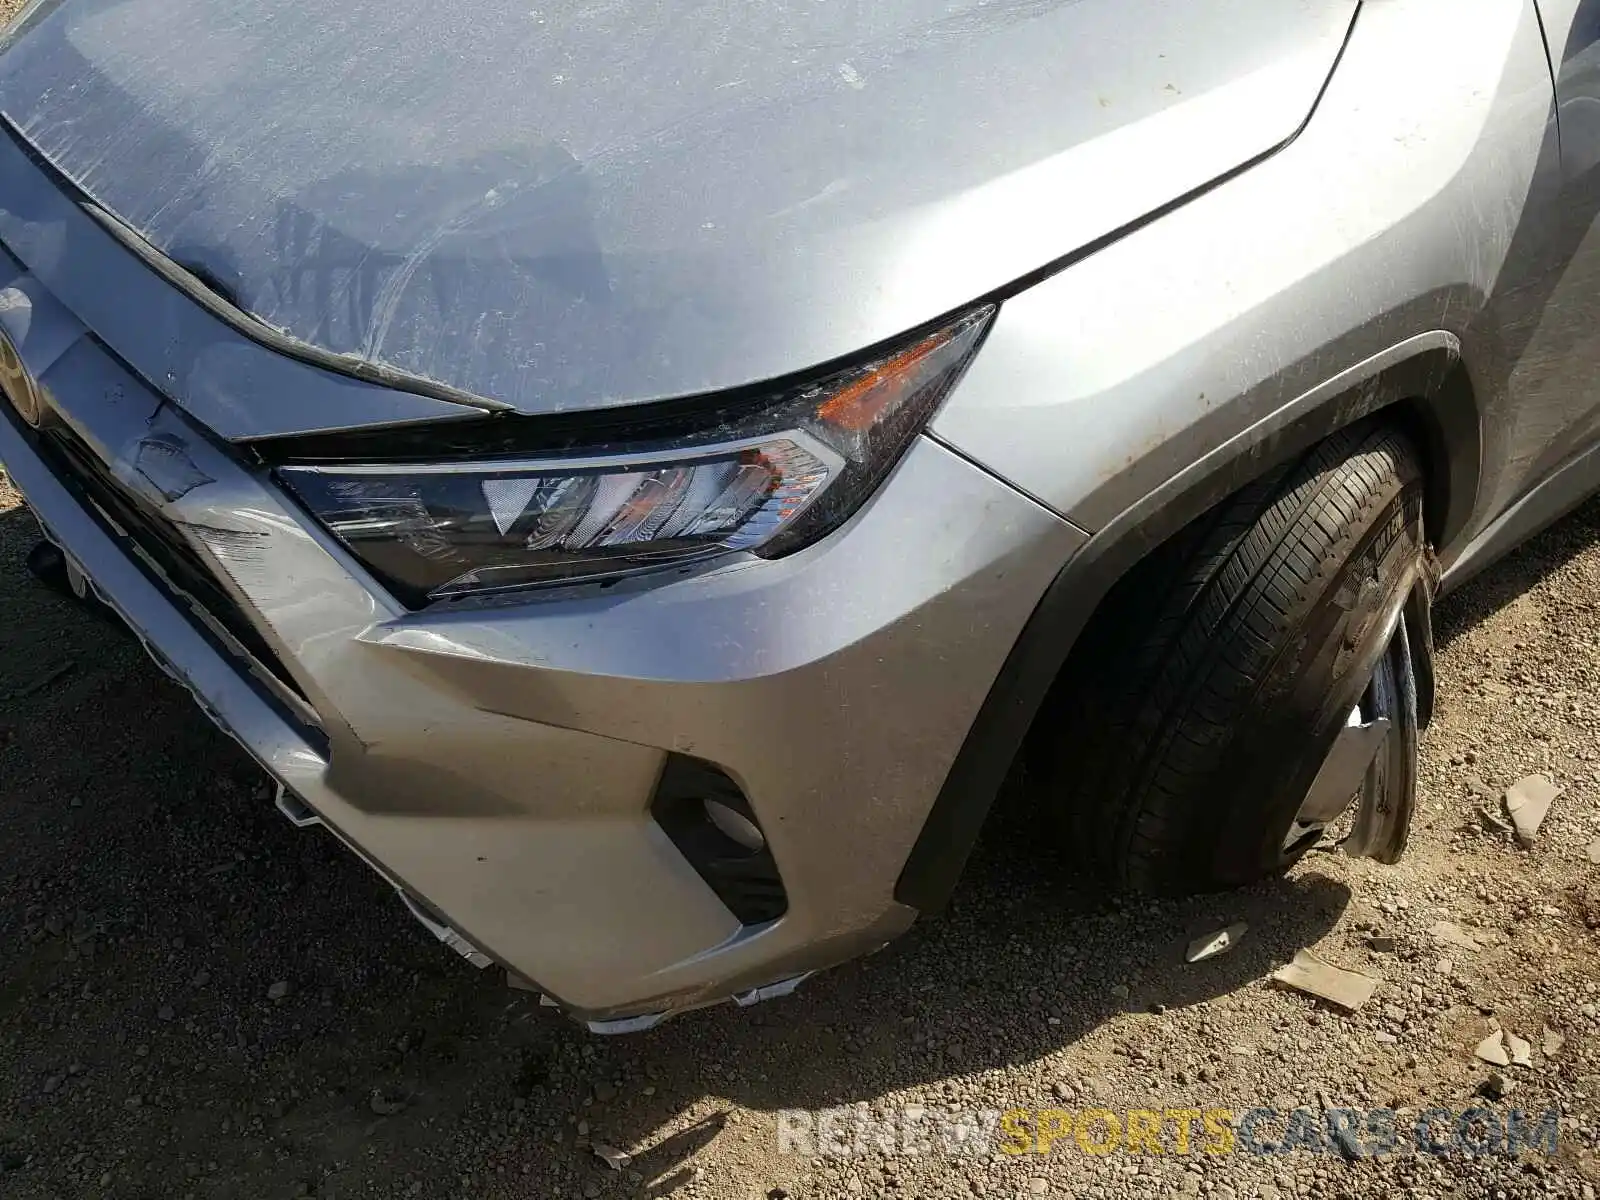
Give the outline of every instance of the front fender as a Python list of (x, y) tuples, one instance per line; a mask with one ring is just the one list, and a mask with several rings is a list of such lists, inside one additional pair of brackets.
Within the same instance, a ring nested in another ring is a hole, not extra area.
[[(1520, 223), (1561, 177), (1550, 80), (1534, 7), (1500, 0), (1462, 0), (1443, 24), (1437, 5), (1421, 0), (1395, 0), (1362, 8), (1343, 58), (1312, 118), (1298, 139), (1259, 165), (1010, 300), (966, 379), (934, 423), (934, 434), (1089, 531), (1105, 529), (1200, 473), (1221, 475), (1319, 406), (1341, 407), (1344, 422), (1395, 396), (1358, 390), (1413, 354), (1464, 359), (1480, 432), (1451, 417), (1451, 437), (1493, 437), (1504, 390), (1495, 356), (1493, 299)], [(1487, 471), (1502, 459), (1491, 443), (1480, 454)], [(1438, 391), (1446, 373), (1430, 369), (1421, 382)], [(1453, 538), (1468, 527), (1467, 513), (1446, 522)], [(1494, 494), (1501, 480), (1485, 478), (1472, 491)]]
[(1493, 299), (1520, 223), (1561, 176), (1549, 73), (1533, 5), (1462, 0), (1443, 24), (1436, 5), (1419, 0), (1364, 5), (1338, 70), (1301, 137), (1259, 165), (1009, 300), (966, 380), (934, 422), (933, 434), (1094, 534), (1050, 588), (999, 675), (900, 878), (897, 899), (922, 911), (942, 905), (1042, 702), (1078, 636), (1114, 583), (1156, 545), (1247, 481), (1355, 420), (1384, 409), (1409, 428), (1429, 461), (1428, 537), (1448, 560), (1485, 521), (1485, 500), (1507, 483), (1503, 424), (1508, 366), (1499, 354)]

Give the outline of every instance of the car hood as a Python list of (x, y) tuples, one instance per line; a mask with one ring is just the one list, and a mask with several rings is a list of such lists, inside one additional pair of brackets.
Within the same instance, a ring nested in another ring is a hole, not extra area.
[(1357, 0), (470, 0), (43, 0), (29, 9), (0, 54), (0, 113), (84, 193), (250, 314), (297, 341), (538, 413), (622, 404), (751, 384), (835, 360), (1024, 279), (1282, 143), (1307, 119), (1352, 21)]

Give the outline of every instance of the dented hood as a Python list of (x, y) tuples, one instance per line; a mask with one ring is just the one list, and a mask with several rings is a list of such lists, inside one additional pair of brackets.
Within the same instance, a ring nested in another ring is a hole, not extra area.
[(0, 113), (82, 191), (252, 315), (299, 341), (536, 412), (594, 408), (748, 384), (845, 356), (1029, 275), (1288, 140), (1310, 112), (1351, 22), (1357, 0), (427, 0), (47, 0), (32, 6), (0, 55)]

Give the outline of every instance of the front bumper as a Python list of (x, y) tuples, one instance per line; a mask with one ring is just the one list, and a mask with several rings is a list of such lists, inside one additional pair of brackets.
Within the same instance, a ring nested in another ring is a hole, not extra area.
[[(145, 386), (12, 262), (31, 320), (11, 337), (37, 383), (47, 416), (184, 540), (249, 627), (245, 639), (195, 611), (194, 597), (130, 549), (136, 541), (9, 405), (0, 405), (0, 456), (46, 530), (202, 706), (298, 798), (290, 811), (315, 815), (395, 883), (441, 936), (498, 960), (584, 1020), (615, 1021), (687, 1008), (769, 985), (879, 947), (916, 916), (893, 899), (894, 883), (996, 672), (1048, 583), (1083, 539), (1076, 529), (934, 442), (920, 438), (878, 495), (847, 527), (804, 552), (776, 561), (743, 560), (669, 583), (647, 580), (448, 612), (405, 612), (258, 471)], [(763, 827), (789, 902), (778, 921), (742, 926), (652, 817), (651, 801), (670, 755), (714, 763), (743, 791)]]

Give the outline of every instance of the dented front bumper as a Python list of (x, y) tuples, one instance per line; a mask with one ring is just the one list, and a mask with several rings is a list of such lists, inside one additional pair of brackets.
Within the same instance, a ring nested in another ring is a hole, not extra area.
[[(1083, 537), (1072, 527), (935, 443), (919, 439), (883, 490), (848, 527), (808, 550), (775, 562), (737, 562), (662, 586), (649, 580), (446, 612), (404, 610), (295, 507), (243, 448), (222, 442), (134, 375), (16, 263), (0, 285), (0, 324), (11, 363), (0, 413), (0, 456), (49, 535), (209, 714), (285, 786), (284, 807), (300, 823), (324, 823), (391, 881), (436, 935), (478, 962), (496, 960), (599, 1028), (633, 1028), (669, 1012), (730, 997), (762, 998), (801, 975), (883, 945), (916, 915), (893, 898), (895, 881), (991, 681), (1045, 586)], [(669, 763), (684, 758), (711, 764), (743, 792), (764, 830), (788, 902), (781, 918), (742, 923), (659, 824), (652, 807)]]

